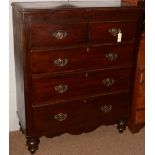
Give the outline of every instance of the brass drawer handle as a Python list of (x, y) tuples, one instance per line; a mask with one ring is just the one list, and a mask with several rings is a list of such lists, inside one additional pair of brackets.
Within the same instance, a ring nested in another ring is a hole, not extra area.
[(113, 78), (105, 78), (107, 79), (103, 79), (103, 84), (108, 87), (113, 85), (115, 83), (115, 79)]
[(120, 34), (121, 30), (120, 28), (110, 28), (112, 29), (108, 29), (108, 32), (113, 36), (117, 36), (119, 32)]
[(67, 119), (67, 113), (59, 113), (55, 115), (54, 114), (54, 119), (58, 121), (63, 121)]
[(54, 64), (57, 66), (62, 67), (68, 64), (68, 59), (67, 58), (63, 59), (61, 58), (57, 58), (59, 59), (54, 60)]
[(90, 48), (88, 46), (86, 49), (87, 54), (88, 53), (90, 52)]
[(118, 54), (117, 53), (113, 53), (111, 52), (106, 54), (106, 58), (107, 60), (113, 62), (111, 61), (115, 61), (118, 57)]
[(61, 84), (54, 87), (54, 88), (56, 92), (61, 93), (65, 93), (68, 89), (68, 85), (65, 85)]
[(108, 29), (108, 31), (112, 36), (117, 37), (117, 42), (121, 42), (122, 40), (122, 33), (120, 28), (110, 28), (112, 29)]
[(112, 109), (112, 105), (104, 105), (100, 107), (101, 111), (105, 113), (107, 113), (111, 111)]
[(58, 30), (56, 31), (52, 34), (55, 38), (60, 40), (66, 37), (67, 36), (67, 32), (66, 32), (63, 30)]

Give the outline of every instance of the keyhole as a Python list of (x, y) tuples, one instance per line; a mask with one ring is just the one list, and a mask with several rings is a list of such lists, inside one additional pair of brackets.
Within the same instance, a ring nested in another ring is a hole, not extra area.
[(88, 77), (88, 73), (85, 73), (85, 77)]
[(90, 48), (88, 46), (86, 50), (87, 53), (90, 52)]

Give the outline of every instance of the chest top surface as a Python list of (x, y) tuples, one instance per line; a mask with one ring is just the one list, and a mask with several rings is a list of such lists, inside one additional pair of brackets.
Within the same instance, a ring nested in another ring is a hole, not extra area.
[(20, 11), (29, 11), (40, 10), (57, 9), (55, 10), (64, 9), (69, 9), (86, 8), (102, 8), (107, 9), (111, 8), (115, 9), (124, 8), (136, 8), (137, 6), (133, 4), (125, 2), (107, 1), (74, 1), (66, 2), (68, 1), (53, 1), (49, 2), (13, 2), (12, 4), (13, 8), (15, 8)]

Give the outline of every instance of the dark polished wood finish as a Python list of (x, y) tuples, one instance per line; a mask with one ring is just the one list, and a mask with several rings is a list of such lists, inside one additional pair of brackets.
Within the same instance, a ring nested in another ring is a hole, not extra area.
[(132, 110), (130, 118), (128, 124), (130, 125), (128, 125), (131, 131), (134, 133), (138, 132), (143, 126), (144, 128), (145, 122), (145, 36), (144, 31), (141, 36), (139, 51), (137, 63), (135, 79), (134, 90), (133, 99)]
[[(131, 70), (129, 69), (118, 69), (111, 70), (109, 69), (105, 71), (85, 72), (67, 75), (51, 77), (43, 78), (38, 78), (32, 79), (32, 88), (31, 92), (32, 96), (32, 101), (33, 105), (38, 105), (43, 104), (47, 102), (57, 102), (67, 100), (73, 98), (71, 99), (75, 99), (78, 97), (83, 98), (81, 97), (88, 96), (93, 96), (99, 94), (105, 94), (109, 93), (122, 91), (126, 91), (131, 89)], [(103, 81), (109, 79), (113, 79), (114, 83), (112, 85), (108, 86)], [(59, 86), (66, 86), (66, 90), (63, 91), (65, 92), (58, 92), (60, 91), (55, 88)]]
[[(110, 45), (96, 46), (92, 46), (76, 48), (64, 49), (51, 50), (47, 51), (47, 50), (42, 51), (36, 50), (32, 50), (31, 59), (32, 74), (48, 73), (53, 72), (51, 73), (56, 73), (66, 71), (71, 71), (85, 69), (85, 70), (92, 69), (99, 69), (108, 67), (123, 66), (131, 66), (133, 65), (133, 61), (131, 61), (135, 58), (134, 45), (132, 44), (128, 44), (124, 45), (114, 45), (108, 46)], [(68, 61), (63, 67), (59, 66), (54, 63), (54, 62), (59, 59), (66, 60)], [(109, 59), (111, 58), (106, 56), (111, 54), (112, 53), (117, 56), (117, 58), (113, 60)], [(76, 58), (79, 57), (78, 59)]]
[[(108, 95), (85, 98), (82, 99), (65, 102), (61, 102), (61, 104), (57, 104), (47, 105), (39, 107), (35, 107), (33, 108), (33, 112), (34, 116), (32, 117), (36, 120), (34, 123), (34, 127), (35, 133), (41, 134), (43, 132), (49, 132), (53, 133), (61, 128), (62, 132), (63, 130), (65, 131), (68, 127), (69, 126), (77, 126), (80, 124), (84, 124), (93, 121), (99, 120), (104, 123), (109, 121), (109, 120), (113, 122), (120, 118), (124, 118), (128, 117), (129, 113), (129, 110), (131, 94), (129, 93), (117, 93), (119, 94), (112, 95)], [(61, 112), (62, 114), (66, 114), (66, 117), (63, 121), (59, 121), (53, 117)], [(113, 98), (115, 98), (115, 103), (113, 102)], [(70, 132), (69, 129), (68, 132)]]
[(12, 3), (13, 9), (13, 17), (15, 62), (17, 87), (17, 106), (19, 119), (21, 128), (27, 138), (27, 143), (28, 149), (32, 154), (38, 149), (39, 139), (40, 136), (52, 137), (67, 132), (73, 134), (78, 134), (91, 131), (101, 125), (109, 125), (117, 123), (117, 130), (121, 133), (125, 130), (127, 122), (131, 112), (131, 105), (137, 56), (140, 37), (140, 30), (142, 9), (138, 6), (127, 3), (115, 4), (100, 2), (52, 2), (22, 2), (20, 3)]

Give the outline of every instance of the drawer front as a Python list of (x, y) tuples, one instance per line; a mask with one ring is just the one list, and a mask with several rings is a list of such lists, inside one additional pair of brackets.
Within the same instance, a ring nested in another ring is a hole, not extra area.
[(132, 66), (134, 61), (134, 46), (132, 45), (126, 45), (124, 46), (120, 45), (116, 46), (115, 45), (111, 46), (97, 46), (84, 48), (80, 48), (61, 50), (56, 50), (45, 52), (32, 52), (31, 56), (32, 68), (32, 73), (36, 74), (43, 73), (49, 73), (65, 71), (80, 70), (81, 68), (84, 69), (93, 69), (117, 66), (121, 66), (128, 65)]
[(34, 105), (45, 104), (49, 101), (53, 102), (53, 103), (83, 96), (86, 96), (100, 94), (105, 94), (120, 91), (125, 91), (130, 89), (131, 81), (131, 69), (118, 69), (116, 70), (95, 71), (93, 72), (80, 73), (68, 75), (59, 76), (51, 78), (43, 78), (33, 79), (32, 88), (32, 101)]
[(88, 40), (87, 24), (85, 23), (78, 23), (76, 24), (31, 24), (31, 43), (31, 47), (50, 47), (50, 46), (54, 47), (65, 46), (82, 44), (87, 42)]
[(94, 43), (119, 43), (129, 41), (135, 41), (137, 29), (137, 23), (135, 22), (129, 22), (131, 23), (125, 22), (110, 22), (108, 23), (91, 23), (91, 42)]
[(80, 21), (78, 22), (91, 21), (128, 21), (126, 20), (132, 21), (136, 21), (138, 20), (140, 11), (137, 9), (132, 9), (134, 8), (128, 9), (111, 9), (93, 8), (76, 8), (69, 10), (70, 9), (58, 10), (50, 10), (50, 13), (44, 13), (46, 12), (39, 14), (40, 13), (33, 15), (34, 14), (29, 15), (29, 21), (31, 21), (31, 23), (61, 23), (70, 21), (75, 22)]
[(129, 99), (130, 95), (129, 93), (122, 93), (124, 94), (110, 95), (96, 97), (88, 99), (78, 100), (70, 102), (66, 102), (53, 105), (38, 107), (33, 108), (34, 130), (37, 131), (51, 131), (51, 132), (58, 129), (66, 130), (67, 128), (71, 128), (72, 126), (81, 125), (86, 123), (90, 123), (93, 121), (98, 121), (102, 122), (111, 121), (110, 123), (112, 123), (116, 121), (121, 118), (128, 117), (129, 111), (130, 97)]
[(103, 9), (100, 8), (96, 9), (92, 9), (90, 13), (90, 17), (92, 21), (124, 21), (129, 20), (134, 21), (138, 20), (139, 16), (139, 10), (137, 9), (112, 9), (108, 10), (110, 9)]
[(76, 21), (82, 22), (86, 21), (86, 18), (88, 21), (88, 15), (91, 13), (89, 13), (84, 9), (79, 9), (81, 8), (75, 9), (76, 8), (69, 10), (66, 9), (62, 10), (50, 10), (50, 13), (49, 13), (45, 11), (39, 14), (40, 13), (27, 15), (24, 16), (28, 18), (27, 20), (31, 22), (33, 24), (41, 24), (45, 23), (43, 24), (52, 23), (50, 24), (55, 23), (68, 23), (68, 21), (73, 22), (78, 22)]

